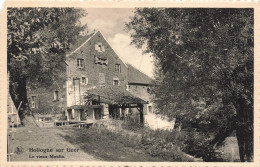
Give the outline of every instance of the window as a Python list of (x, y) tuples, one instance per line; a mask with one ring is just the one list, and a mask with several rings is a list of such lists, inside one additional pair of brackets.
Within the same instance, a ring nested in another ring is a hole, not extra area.
[(59, 98), (59, 93), (56, 89), (56, 91), (54, 91), (54, 99), (56, 102)]
[(113, 85), (119, 85), (119, 81), (117, 80), (113, 80)]
[(86, 77), (82, 77), (82, 84), (87, 84)]
[(108, 64), (108, 60), (105, 58), (101, 58), (97, 56), (95, 56), (95, 64), (99, 64), (104, 65), (102, 64), (107, 65)]
[(36, 108), (36, 96), (31, 96), (31, 108)]
[(147, 88), (147, 92), (150, 93), (151, 92), (150, 88)]
[(77, 61), (77, 67), (80, 68), (84, 68), (84, 59), (78, 58)]
[(119, 85), (119, 78), (117, 77), (113, 77), (113, 85)]
[(102, 50), (102, 45), (100, 44), (99, 43), (98, 47), (101, 52)]
[(148, 106), (148, 112), (151, 113), (152, 113), (152, 106)]
[(119, 64), (115, 64), (115, 71), (121, 73), (121, 65)]
[(95, 46), (95, 50), (99, 52), (104, 52), (105, 51), (105, 47), (101, 44), (103, 43), (97, 43)]

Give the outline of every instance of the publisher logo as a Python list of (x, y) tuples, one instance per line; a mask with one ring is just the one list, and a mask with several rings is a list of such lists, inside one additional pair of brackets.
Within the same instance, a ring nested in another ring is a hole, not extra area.
[(22, 146), (18, 146), (17, 148), (16, 146), (14, 153), (18, 154), (22, 154), (24, 150)]

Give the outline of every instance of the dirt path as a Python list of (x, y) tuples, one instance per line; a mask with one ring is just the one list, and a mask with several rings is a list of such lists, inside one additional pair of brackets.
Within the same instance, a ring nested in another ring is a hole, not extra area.
[[(11, 142), (12, 149), (18, 148), (22, 148), (23, 151), (19, 154), (15, 154), (11, 156), (11, 161), (74, 161), (97, 161), (102, 159), (97, 158), (84, 152), (78, 147), (64, 140), (61, 136), (66, 134), (58, 128), (53, 127), (47, 128), (38, 128), (40, 127), (28, 128), (23, 127), (16, 129), (14, 136), (15, 139)], [(42, 152), (46, 150), (46, 153)]]

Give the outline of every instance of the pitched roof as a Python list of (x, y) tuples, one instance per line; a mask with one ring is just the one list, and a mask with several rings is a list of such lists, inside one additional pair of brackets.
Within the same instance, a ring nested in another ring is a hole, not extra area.
[[(128, 69), (128, 81), (129, 83), (144, 84), (151, 84), (151, 82), (153, 79), (137, 69), (131, 65), (127, 63), (124, 63), (124, 61), (117, 55), (122, 61), (127, 67)], [(76, 42), (75, 44), (71, 45), (70, 50), (70, 52), (66, 55), (68, 56), (72, 55), (74, 53), (79, 49), (95, 35), (98, 33), (100, 33), (106, 41), (108, 44), (108, 42), (105, 38), (101, 33), (102, 32), (96, 31), (98, 32), (93, 33), (83, 36), (79, 37)]]
[(135, 96), (121, 87), (119, 86), (104, 86), (100, 87), (100, 86), (86, 91), (85, 94), (85, 99), (91, 98), (95, 99), (97, 97), (93, 97), (90, 95), (99, 95), (100, 97), (100, 101), (103, 102), (110, 104), (147, 104), (147, 102)]
[(127, 64), (128, 68), (128, 82), (130, 83), (145, 84), (151, 84), (151, 83), (153, 79), (142, 72), (136, 68), (129, 64)]
[(75, 52), (76, 51), (82, 46), (96, 34), (97, 33), (93, 33), (83, 36), (81, 36), (77, 39), (75, 43), (71, 45), (67, 56), (68, 56)]

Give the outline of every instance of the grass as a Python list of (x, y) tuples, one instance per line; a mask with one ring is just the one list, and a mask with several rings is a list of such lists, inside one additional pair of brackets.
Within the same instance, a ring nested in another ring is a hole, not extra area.
[[(65, 135), (61, 129), (56, 127), (21, 127), (13, 129), (17, 132), (14, 133), (14, 140), (9, 140), (10, 144), (9, 145), (9, 152), (13, 152), (17, 148), (21, 148), (21, 152), (11, 155), (11, 161), (96, 161), (100, 158), (96, 158), (80, 150), (77, 152), (67, 152), (66, 150), (67, 148), (74, 149), (78, 149), (79, 147), (70, 143), (62, 138), (61, 135)], [(28, 151), (30, 148), (37, 149), (35, 148), (48, 149), (53, 149), (53, 153), (33, 152)], [(57, 155), (61, 155), (65, 158), (50, 158), (50, 154)], [(64, 149), (65, 151), (60, 153), (55, 151), (57, 149)], [(47, 158), (37, 158), (37, 156), (47, 156)], [(34, 158), (30, 158), (30, 155), (34, 156)]]
[[(141, 162), (150, 161), (192, 161), (192, 158), (185, 157), (182, 152), (176, 150), (173, 152), (168, 152), (158, 151), (158, 153), (151, 152), (151, 149), (142, 143), (142, 137), (138, 137), (138, 135), (129, 135), (126, 133), (112, 132), (104, 128), (79, 129), (71, 128), (63, 128), (62, 130), (67, 134), (62, 136), (66, 140), (70, 142), (70, 143), (78, 145), (82, 150), (94, 156), (99, 157), (106, 161), (137, 161)], [(169, 156), (164, 156), (167, 154)]]
[[(164, 160), (160, 159), (153, 157), (139, 149), (137, 149), (132, 145), (126, 146), (127, 142), (127, 141), (123, 142), (120, 138), (120, 134), (114, 134), (111, 132), (107, 132), (99, 130), (95, 128), (87, 129), (64, 128), (63, 130), (68, 134), (64, 136), (63, 137), (63, 138), (73, 144), (75, 144), (79, 145), (82, 150), (90, 154), (103, 159), (103, 160), (110, 161), (162, 161)], [(137, 145), (137, 140), (133, 138), (129, 138), (128, 140), (132, 140), (131, 143), (136, 143)]]
[(200, 161), (203, 156), (205, 161), (223, 161), (228, 162), (239, 161), (239, 154), (237, 142), (235, 137), (228, 137), (225, 141), (224, 145), (219, 148), (211, 148), (209, 144), (205, 141), (205, 137), (201, 134), (193, 133), (188, 133), (184, 131), (179, 132), (177, 131), (171, 131), (171, 132), (163, 130), (152, 130), (146, 127), (142, 127), (136, 119), (130, 119), (122, 123), (122, 128), (126, 130), (134, 132), (138, 134), (142, 134), (142, 146), (147, 148), (146, 149), (149, 153), (154, 156), (167, 157), (169, 154), (173, 156), (172, 159), (183, 161), (182, 155), (179, 151), (172, 154), (175, 150), (180, 150), (188, 153), (199, 159), (195, 159)]

